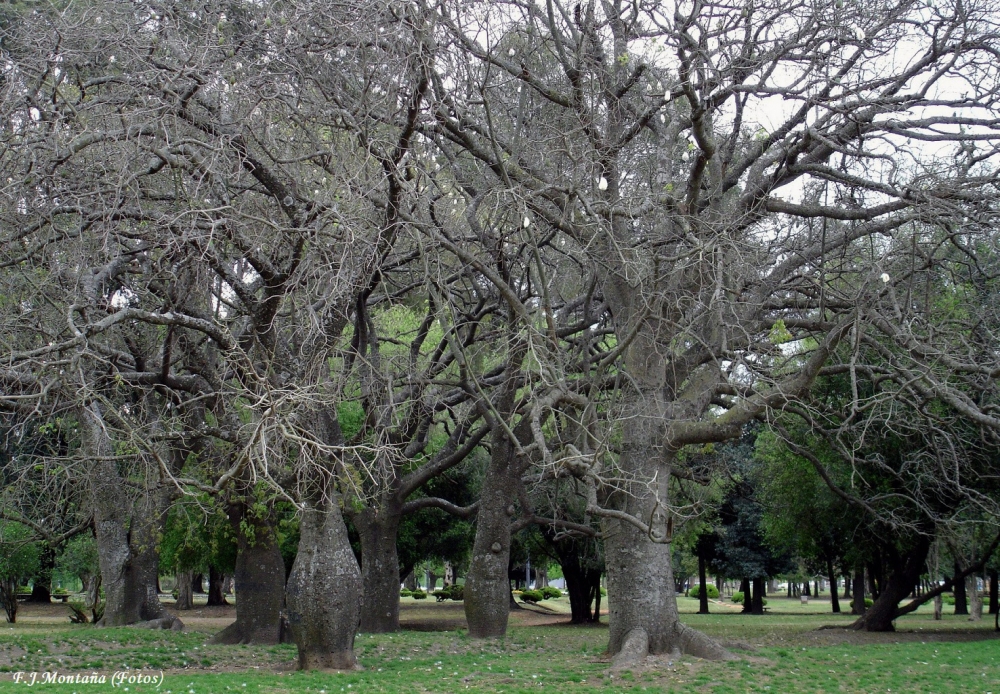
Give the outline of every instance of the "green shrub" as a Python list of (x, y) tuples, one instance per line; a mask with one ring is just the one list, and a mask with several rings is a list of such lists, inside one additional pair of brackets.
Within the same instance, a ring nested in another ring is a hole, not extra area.
[(536, 590), (524, 590), (521, 594), (522, 601), (534, 604), (545, 599), (542, 591)]
[(411, 597), (416, 600), (421, 600), (427, 598), (427, 593), (422, 590), (418, 590), (411, 593)]
[(434, 591), (433, 594), (439, 603), (449, 599), (456, 601), (462, 601), (464, 598), (464, 586), (455, 584), (453, 584)]
[(600, 593), (602, 597), (606, 597), (607, 595), (607, 591), (604, 587), (600, 587)]
[(873, 599), (866, 597), (864, 600), (866, 607), (872, 607), (874, 602)]
[(408, 589), (405, 588), (400, 590), (400, 597), (411, 597), (413, 592)]
[(545, 599), (558, 598), (562, 596), (562, 591), (556, 587), (550, 586), (546, 586), (541, 589), (541, 591)]
[[(719, 593), (718, 589), (714, 584), (708, 583), (706, 586), (706, 591), (709, 599), (719, 599)], [(689, 597), (698, 599), (700, 596), (700, 585), (696, 583), (688, 592)]]

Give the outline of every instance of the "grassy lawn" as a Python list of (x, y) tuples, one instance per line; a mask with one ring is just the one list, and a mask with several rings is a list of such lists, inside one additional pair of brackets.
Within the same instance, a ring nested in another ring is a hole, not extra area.
[[(535, 612), (513, 613), (508, 638), (502, 642), (471, 641), (461, 627), (461, 604), (403, 601), (403, 622), (425, 630), (439, 626), (447, 631), (406, 631), (390, 635), (359, 635), (356, 646), (364, 670), (348, 673), (301, 673), (293, 671), (294, 646), (257, 647), (208, 645), (205, 641), (216, 627), (204, 628), (191, 619), (186, 633), (120, 629), (99, 630), (52, 621), (0, 627), (0, 692), (25, 690), (26, 684), (14, 682), (15, 672), (57, 671), (63, 675), (124, 672), (164, 673), (162, 686), (123, 683), (117, 691), (181, 694), (227, 692), (335, 694), (339, 692), (663, 692), (1000, 692), (1000, 641), (994, 637), (992, 619), (975, 624), (951, 615), (936, 623), (925, 610), (898, 620), (895, 634), (861, 634), (841, 629), (816, 630), (823, 625), (847, 625), (851, 617), (827, 614), (828, 602), (814, 600), (809, 606), (781, 598), (770, 599), (767, 616), (743, 616), (733, 605), (713, 604), (711, 615), (696, 615), (697, 601), (681, 598), (679, 603), (685, 622), (723, 641), (741, 657), (724, 663), (662, 657), (633, 672), (611, 673), (603, 655), (607, 637), (606, 626), (571, 627), (560, 614), (548, 617)], [(53, 684), (37, 682), (32, 690), (83, 694), (111, 689), (111, 684)], [(555, 613), (569, 613), (564, 599), (542, 603)]]

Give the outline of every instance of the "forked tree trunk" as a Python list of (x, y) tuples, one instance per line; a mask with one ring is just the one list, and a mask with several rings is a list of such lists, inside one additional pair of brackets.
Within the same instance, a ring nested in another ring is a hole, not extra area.
[(360, 631), (368, 633), (391, 633), (399, 630), (399, 594), (400, 590), (399, 563), (396, 545), (402, 510), (398, 504), (384, 501), (377, 508), (368, 507), (353, 516), (352, 521), (359, 534), (362, 560), (361, 568), (363, 591)]
[(93, 456), (90, 468), (90, 487), (98, 555), (106, 601), (103, 618), (97, 623), (102, 626), (120, 626), (149, 621), (149, 626), (178, 629), (183, 628), (181, 621), (166, 612), (160, 602), (157, 589), (158, 569), (158, 540), (162, 531), (169, 498), (167, 488), (148, 490), (133, 503), (126, 494), (127, 486), (121, 478), (115, 465), (112, 445), (108, 438), (99, 405), (92, 403), (80, 409), (80, 419), (86, 452)]
[(930, 546), (929, 540), (925, 537), (920, 537), (909, 551), (900, 558), (893, 550), (889, 558), (888, 577), (884, 581), (878, 597), (864, 615), (852, 624), (852, 628), (872, 632), (885, 632), (894, 631), (893, 621), (896, 617), (899, 602), (906, 598), (915, 582), (923, 572)]
[(285, 569), (273, 523), (270, 518), (258, 518), (254, 513), (248, 513), (244, 503), (236, 502), (229, 505), (228, 514), (238, 538), (238, 547), (235, 567), (236, 621), (213, 637), (212, 642), (224, 644), (276, 644), (282, 641), (283, 635), (281, 611), (284, 603)]
[(297, 646), (300, 669), (355, 669), (359, 666), (352, 648), (360, 621), (362, 592), (361, 572), (349, 542), (346, 526), (336, 501), (327, 499), (319, 507), (307, 506), (302, 512), (298, 553), (286, 586), (286, 603), (289, 632)]

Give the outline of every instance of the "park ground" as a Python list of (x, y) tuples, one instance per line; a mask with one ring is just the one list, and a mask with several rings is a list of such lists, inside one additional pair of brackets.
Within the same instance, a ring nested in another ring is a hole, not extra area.
[[(898, 620), (895, 634), (868, 634), (842, 629), (852, 621), (849, 615), (830, 615), (828, 601), (815, 599), (807, 606), (781, 597), (769, 598), (768, 615), (742, 615), (737, 604), (712, 602), (710, 615), (696, 615), (697, 601), (679, 598), (684, 621), (725, 643), (738, 658), (728, 662), (707, 662), (687, 657), (650, 659), (644, 667), (631, 671), (611, 671), (606, 654), (607, 625), (570, 626), (565, 597), (512, 613), (508, 636), (503, 642), (482, 642), (467, 638), (462, 603), (402, 600), (400, 634), (358, 635), (357, 651), (362, 669), (347, 673), (294, 671), (295, 646), (223, 646), (208, 644), (209, 637), (234, 619), (234, 607), (198, 607), (182, 614), (188, 628), (182, 633), (123, 628), (103, 629), (69, 624), (65, 605), (23, 606), (16, 625), (0, 626), (0, 692), (93, 693), (111, 691), (114, 672), (162, 676), (158, 685), (123, 681), (116, 691), (197, 694), (248, 692), (254, 694), (404, 692), (703, 692), (715, 694), (743, 692), (966, 692), (1000, 693), (1000, 639), (993, 629), (992, 615), (977, 623), (950, 614), (935, 622), (928, 607)], [(66, 675), (104, 674), (106, 684), (54, 684), (41, 681), (45, 672)], [(38, 673), (33, 688), (26, 687), (30, 673)]]

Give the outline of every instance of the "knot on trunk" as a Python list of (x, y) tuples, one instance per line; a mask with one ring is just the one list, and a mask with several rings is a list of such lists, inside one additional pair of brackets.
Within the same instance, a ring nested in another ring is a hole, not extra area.
[(500, 553), (502, 549), (502, 546), (500, 542), (494, 542), (491, 546), (491, 551), (495, 553)]

